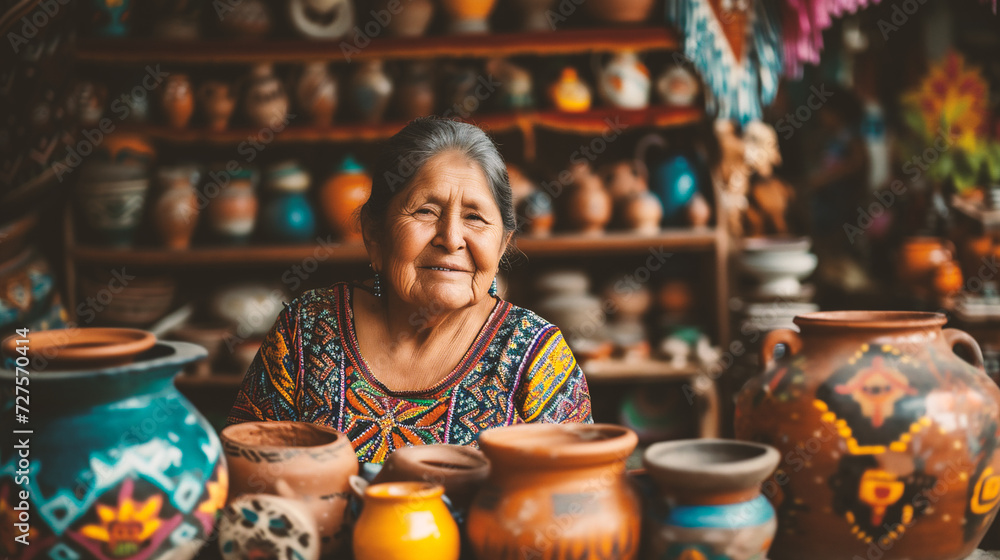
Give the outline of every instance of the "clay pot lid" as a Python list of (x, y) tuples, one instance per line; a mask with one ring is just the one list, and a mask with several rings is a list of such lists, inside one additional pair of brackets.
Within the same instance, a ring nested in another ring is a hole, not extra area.
[(780, 453), (771, 446), (751, 442), (722, 439), (691, 439), (656, 443), (647, 448), (642, 458), (649, 474), (664, 491), (685, 494), (706, 493), (715, 494), (756, 489), (776, 468), (780, 459)]
[(438, 484), (426, 482), (388, 482), (369, 485), (365, 490), (365, 499), (396, 501), (405, 500), (422, 500), (440, 498), (444, 492), (444, 487)]
[[(88, 369), (126, 365), (134, 361), (137, 356), (153, 347), (157, 341), (156, 336), (151, 332), (139, 329), (117, 328), (77, 328), (75, 329), (59, 329), (29, 332), (27, 337), (28, 357), (32, 359), (36, 356), (46, 359), (46, 369), (64, 370), (71, 369)], [(0, 349), (5, 356), (12, 358), (20, 356), (18, 341), (23, 341), (25, 337), (13, 335), (0, 342)]]
[(467, 446), (448, 444), (435, 444), (433, 445), (420, 445), (403, 447), (396, 450), (387, 459), (383, 472), (396, 469), (411, 470), (417, 469), (432, 474), (440, 474), (447, 477), (485, 478), (489, 471), (490, 465), (489, 461), (481, 451)]
[(307, 449), (347, 443), (347, 436), (333, 428), (308, 422), (286, 421), (257, 421), (231, 425), (224, 428), (220, 433), (220, 439), (237, 446), (261, 450), (285, 450), (298, 448)]
[(849, 311), (824, 311), (804, 314), (795, 317), (792, 321), (802, 329), (830, 328), (849, 329), (938, 329), (948, 321), (944, 314), (932, 312), (891, 311)]
[(577, 423), (559, 424), (532, 423), (495, 428), (480, 433), (478, 439), (479, 446), (494, 465), (502, 463), (509, 467), (532, 468), (557, 468), (585, 466), (626, 460), (638, 443), (638, 436), (630, 429), (612, 424), (581, 424)]

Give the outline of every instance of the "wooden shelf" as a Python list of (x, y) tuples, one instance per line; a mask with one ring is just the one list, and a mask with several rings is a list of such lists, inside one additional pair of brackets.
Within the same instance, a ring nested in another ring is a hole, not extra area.
[[(362, 243), (352, 243), (327, 246), (318, 245), (274, 246), (206, 247), (177, 250), (158, 248), (141, 248), (123, 249), (77, 245), (70, 249), (71, 258), (77, 262), (90, 264), (147, 266), (156, 267), (227, 266), (244, 264), (265, 265), (290, 265), (314, 258), (321, 263), (365, 263), (369, 257)], [(711, 248), (717, 240), (716, 229), (702, 228), (667, 230), (656, 236), (640, 236), (626, 232), (609, 232), (599, 236), (586, 236), (567, 234), (543, 238), (524, 237), (517, 240), (517, 246), (527, 257), (617, 254), (624, 252), (639, 253), (649, 251), (688, 251)]]
[(638, 361), (604, 360), (592, 360), (580, 364), (588, 383), (619, 383), (652, 382), (671, 380), (686, 380), (697, 376), (701, 370), (698, 364), (691, 364), (682, 368), (675, 368), (669, 362), (651, 359)]
[(952, 199), (952, 208), (959, 213), (980, 224), (987, 230), (995, 230), (1000, 229), (1000, 210), (988, 209), (979, 204), (956, 197)]
[[(523, 130), (535, 127), (581, 134), (596, 134), (618, 127), (655, 127), (664, 128), (690, 125), (701, 121), (705, 117), (702, 109), (653, 106), (642, 110), (631, 110), (603, 107), (580, 113), (565, 113), (553, 111), (510, 113), (476, 116), (463, 119), (491, 132), (499, 132), (517, 129)], [(374, 124), (351, 123), (339, 124), (326, 128), (290, 126), (273, 134), (274, 141), (289, 143), (340, 142), (371, 141), (389, 138), (405, 126), (406, 122), (386, 122)], [(260, 129), (244, 128), (217, 132), (200, 128), (176, 129), (164, 126), (123, 126), (123, 130), (172, 143), (234, 144), (259, 139)]]
[(507, 57), (521, 55), (549, 55), (612, 51), (627, 48), (633, 50), (675, 50), (680, 47), (676, 34), (666, 27), (623, 27), (616, 28), (582, 29), (547, 32), (521, 32), (430, 36), (411, 38), (377, 38), (363, 48), (348, 51), (349, 57), (342, 48), (342, 43), (353, 44), (353, 36), (330, 40), (284, 39), (210, 40), (164, 42), (145, 39), (81, 39), (76, 54), (77, 60), (107, 64), (163, 63), (215, 64), (226, 63), (291, 62), (322, 60), (347, 62), (368, 59), (398, 59)]

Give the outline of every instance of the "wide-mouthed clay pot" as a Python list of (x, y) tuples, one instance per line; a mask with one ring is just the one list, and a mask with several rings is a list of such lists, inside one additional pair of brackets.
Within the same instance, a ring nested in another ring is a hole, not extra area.
[(761, 483), (772, 474), (780, 459), (776, 448), (756, 443), (717, 439), (664, 441), (652, 445), (644, 452), (644, 465), (661, 493), (659, 499), (654, 499), (647, 525), (648, 558), (725, 558), (733, 560), (752, 560), (765, 558), (777, 528), (777, 523), (773, 507), (761, 493)]
[[(973, 552), (995, 517), (1000, 501), (1000, 451), (997, 444), (1000, 421), (1000, 390), (982, 369), (982, 354), (976, 341), (964, 331), (942, 328), (947, 317), (932, 313), (876, 311), (842, 311), (804, 314), (793, 319), (801, 332), (776, 329), (763, 338), (760, 360), (767, 370), (747, 383), (737, 397), (736, 437), (775, 446), (783, 457), (775, 475), (762, 486), (778, 511), (779, 530), (769, 556), (774, 560), (880, 558), (887, 560), (960, 560)], [(777, 361), (772, 358), (777, 344), (786, 346), (786, 355)], [(956, 356), (955, 346), (973, 363)]]
[(445, 494), (456, 510), (463, 511), (467, 509), (475, 493), (487, 478), (490, 470), (490, 463), (480, 450), (466, 446), (443, 444), (401, 447), (390, 455), (372, 483), (415, 481), (420, 481), (443, 485)]
[(346, 529), (344, 522), (345, 510), (349, 496), (349, 477), (358, 473), (358, 461), (348, 437), (332, 428), (306, 422), (273, 421), (269, 422), (251, 422), (231, 425), (222, 430), (220, 436), (229, 465), (231, 479), (230, 492), (231, 500), (245, 494), (272, 494), (297, 500), (303, 509), (311, 513), (319, 527), (322, 553), (326, 555), (336, 552), (345, 541)]
[(625, 476), (625, 461), (637, 444), (637, 434), (626, 428), (608, 424), (544, 424), (538, 423), (494, 428), (480, 433), (479, 445), (491, 462), (491, 475), (474, 500), (469, 512), (467, 533), (476, 558), (486, 560), (526, 556), (535, 558), (554, 559), (568, 557), (592, 559), (603, 557), (631, 560), (638, 557), (641, 515), (638, 495)]
[(423, 482), (388, 482), (369, 486), (364, 492), (364, 506), (353, 531), (353, 551), (355, 560), (407, 560), (412, 559), (459, 560), (460, 538), (458, 527), (442, 499), (444, 488), (439, 485)]

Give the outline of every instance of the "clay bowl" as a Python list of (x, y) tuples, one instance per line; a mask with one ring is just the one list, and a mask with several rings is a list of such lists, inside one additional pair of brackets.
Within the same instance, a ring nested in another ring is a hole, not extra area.
[(665, 494), (676, 497), (715, 495), (728, 495), (745, 492), (755, 494), (759, 492), (759, 486), (777, 467), (780, 458), (778, 450), (766, 445), (743, 441), (719, 439), (694, 439), (663, 442), (651, 445), (643, 454), (643, 461), (651, 478)]
[(463, 510), (468, 507), (476, 491), (488, 477), (490, 470), (490, 463), (483, 453), (476, 449), (461, 445), (435, 444), (399, 448), (388, 457), (383, 468), (371, 483), (421, 481), (443, 485), (447, 496), (455, 508)]
[(154, 346), (157, 338), (150, 332), (136, 329), (114, 328), (77, 328), (29, 332), (28, 345), (17, 343), (25, 338), (15, 334), (5, 339), (0, 346), (4, 355), (12, 359), (19, 357), (18, 347), (28, 346), (28, 358), (33, 361), (37, 358), (43, 360), (46, 368), (55, 370), (104, 368), (125, 365), (133, 362), (138, 355)]
[(481, 432), (478, 439), (479, 446), (490, 459), (494, 469), (502, 472), (527, 468), (576, 468), (626, 460), (637, 445), (638, 439), (635, 433), (627, 428), (611, 424), (572, 424), (520, 424)]
[[(143, 327), (160, 319), (169, 311), (176, 291), (176, 283), (171, 277), (155, 277), (133, 278), (116, 293), (109, 291), (110, 281), (102, 282), (95, 278), (83, 277), (81, 283), (82, 289), (85, 295), (94, 297), (105, 306), (97, 313), (97, 318), (103, 323), (133, 327)], [(104, 303), (102, 297), (108, 301)]]

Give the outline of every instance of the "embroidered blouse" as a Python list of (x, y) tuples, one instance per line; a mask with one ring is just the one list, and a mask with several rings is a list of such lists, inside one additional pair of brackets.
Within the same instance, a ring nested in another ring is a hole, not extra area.
[(440, 443), (475, 445), (477, 433), (488, 428), (526, 422), (566, 423), (571, 422), (592, 422), (591, 405), (586, 380), (559, 329), (530, 311), (498, 299), (489, 318), (456, 368), (435, 386), (421, 391), (390, 391), (374, 377), (360, 353), (354, 326), (351, 285), (341, 283), (308, 292), (286, 305), (247, 372), (228, 420), (230, 424), (248, 421), (279, 420), (306, 421), (333, 427), (349, 436), (361, 462), (382, 463), (394, 449), (408, 445)]

